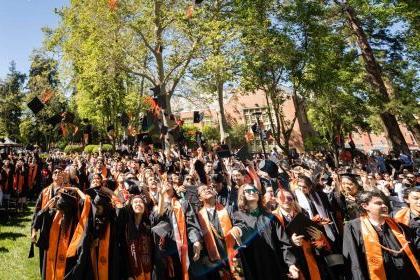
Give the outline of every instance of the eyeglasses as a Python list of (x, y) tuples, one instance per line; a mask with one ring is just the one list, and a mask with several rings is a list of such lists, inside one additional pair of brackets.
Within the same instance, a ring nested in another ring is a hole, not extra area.
[(52, 173), (55, 174), (59, 174), (63, 172), (60, 170), (56, 170)]
[(244, 193), (249, 194), (254, 194), (258, 192), (255, 188), (251, 188), (253, 189), (244, 189)]

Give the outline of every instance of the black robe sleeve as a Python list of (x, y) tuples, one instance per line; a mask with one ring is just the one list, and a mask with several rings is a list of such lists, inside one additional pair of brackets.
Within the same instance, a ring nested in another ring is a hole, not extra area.
[(198, 241), (201, 241), (202, 239), (200, 227), (197, 217), (191, 205), (188, 201), (182, 201), (182, 208), (185, 216), (185, 220), (188, 234), (188, 238), (190, 243), (193, 244)]
[(273, 217), (272, 221), (271, 222), (277, 238), (279, 242), (279, 248), (282, 252), (283, 258), (285, 263), (289, 266), (296, 264), (296, 257), (293, 255), (292, 250), (292, 246), (290, 242), (290, 240), (284, 228), (277, 219)]
[(360, 280), (368, 279), (367, 268), (367, 264), (366, 264), (363, 246), (363, 239), (360, 233), (360, 219), (355, 219), (345, 224), (343, 232), (343, 255), (345, 259), (346, 271), (347, 279)]

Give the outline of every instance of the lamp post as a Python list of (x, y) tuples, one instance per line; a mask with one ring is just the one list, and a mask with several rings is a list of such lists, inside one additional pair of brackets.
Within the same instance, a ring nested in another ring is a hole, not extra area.
[(264, 142), (263, 138), (262, 127), (260, 125), (260, 117), (262, 114), (262, 112), (255, 112), (251, 115), (254, 115), (256, 118), (258, 128), (259, 132), (260, 139), (262, 147), (264, 159), (266, 159), (266, 154)]

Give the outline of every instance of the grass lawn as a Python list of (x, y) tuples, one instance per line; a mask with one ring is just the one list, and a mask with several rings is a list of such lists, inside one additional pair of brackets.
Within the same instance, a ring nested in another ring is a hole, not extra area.
[(12, 214), (12, 217), (8, 218), (4, 217), (4, 212), (0, 212), (0, 279), (17, 279), (22, 280), (29, 279), (34, 280), (40, 278), (38, 262), (39, 260), (38, 250), (35, 246), (35, 257), (28, 260), (28, 256), (30, 245), (30, 226), (33, 208), (31, 207), (25, 212), (17, 214)]

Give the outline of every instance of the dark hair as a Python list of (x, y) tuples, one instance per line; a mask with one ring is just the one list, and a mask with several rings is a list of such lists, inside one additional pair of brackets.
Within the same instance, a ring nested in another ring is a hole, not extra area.
[(245, 184), (241, 186), (238, 191), (238, 206), (239, 210), (248, 213), (249, 211), (249, 209), (247, 205), (247, 201), (245, 197), (244, 190), (244, 188), (248, 186), (252, 186), (257, 190), (258, 194), (258, 206), (261, 210), (265, 211), (266, 209), (264, 204), (264, 200), (261, 192), (260, 192), (251, 184)]
[(312, 180), (308, 177), (304, 175), (299, 175), (298, 178), (298, 182), (301, 181), (303, 181), (306, 186), (312, 190), (313, 188), (314, 190), (314, 186)]
[(357, 194), (356, 200), (357, 208), (358, 206), (358, 211), (360, 215), (366, 215), (366, 211), (362, 206), (362, 204), (367, 204), (375, 197), (382, 199), (387, 206), (389, 207), (389, 202), (385, 195), (380, 191), (379, 190), (375, 190), (373, 191), (363, 191)]
[(403, 197), (404, 199), (408, 199), (409, 194), (412, 192), (420, 192), (420, 189), (413, 187), (408, 187), (404, 189), (403, 192)]

